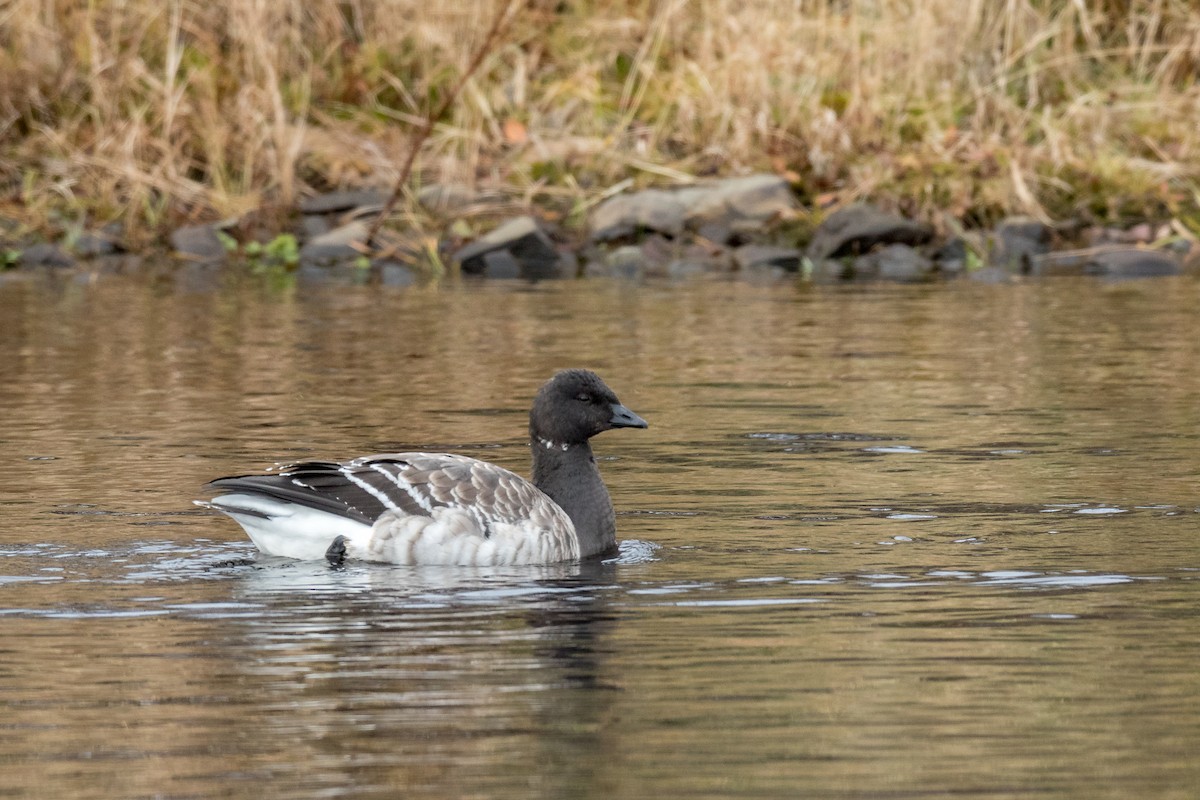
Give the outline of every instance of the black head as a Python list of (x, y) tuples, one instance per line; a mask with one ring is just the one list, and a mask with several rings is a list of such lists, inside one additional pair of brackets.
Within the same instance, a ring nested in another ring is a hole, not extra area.
[(533, 442), (561, 446), (583, 443), (598, 433), (615, 428), (626, 427), (647, 428), (648, 423), (620, 403), (614, 392), (593, 372), (581, 369), (572, 369), (559, 372), (538, 390), (530, 415), (530, 431)]

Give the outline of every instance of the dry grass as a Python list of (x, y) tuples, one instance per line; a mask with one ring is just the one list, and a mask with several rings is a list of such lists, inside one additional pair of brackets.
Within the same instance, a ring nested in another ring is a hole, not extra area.
[[(623, 178), (645, 183), (766, 169), (788, 173), (811, 201), (882, 198), (915, 214), (985, 221), (1011, 211), (1054, 217), (1176, 216), (1200, 226), (1200, 10), (1189, 0), (578, 0), (537, 2), (522, 12), (422, 148), (416, 178), (501, 186), (522, 198), (582, 202)], [(500, 0), (315, 0), (0, 0), (0, 210), (36, 221), (120, 218), (146, 232), (180, 219), (226, 217), (260, 207), (286, 207), (302, 192), (368, 184), (390, 188), (411, 131), (455, 82)]]

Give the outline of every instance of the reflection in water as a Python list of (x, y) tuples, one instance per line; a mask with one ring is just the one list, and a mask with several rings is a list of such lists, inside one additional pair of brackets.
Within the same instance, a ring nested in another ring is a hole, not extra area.
[[(611, 689), (601, 678), (613, 615), (600, 588), (611, 584), (616, 567), (543, 570), (537, 581), (424, 574), (412, 569), (380, 569), (372, 565), (350, 575), (325, 573), (330, 582), (309, 587), (313, 595), (279, 594), (281, 587), (267, 569), (247, 575), (243, 587), (248, 598), (272, 595), (274, 616), (247, 624), (231, 647), (246, 653), (246, 679), (268, 689), (255, 703), (262, 709), (260, 731), (272, 784), (279, 787), (356, 786), (362, 792), (470, 785), (482, 790), (528, 786), (528, 796), (559, 797), (588, 783), (587, 774), (605, 755), (601, 733)], [(554, 765), (553, 769), (538, 769), (533, 783), (532, 765)]]
[[(10, 487), (0, 495), (0, 767), (7, 796), (735, 797), (1192, 797), (1200, 783), (1200, 708), (1196, 462), (1200, 284), (1182, 279), (1113, 286), (1074, 281), (1011, 287), (813, 287), (705, 282), (657, 287), (599, 282), (413, 289), (307, 288), (274, 293), (254, 284), (197, 292), (112, 278), (93, 285), (28, 280), (0, 282), (0, 400), (6, 413), (0, 448)], [(189, 506), (208, 477), (287, 459), (415, 448), (466, 451), (527, 473), (524, 431), (529, 394), (554, 369), (575, 364), (599, 368), (655, 425), (645, 439), (595, 442), (619, 515), (622, 557), (596, 566), (477, 572), (352, 564), (341, 570), (262, 557), (230, 526)]]

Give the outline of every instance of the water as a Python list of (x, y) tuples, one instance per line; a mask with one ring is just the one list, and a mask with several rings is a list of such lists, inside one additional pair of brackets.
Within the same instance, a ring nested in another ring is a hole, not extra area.
[[(1200, 447), (1200, 282), (1179, 278), (1119, 284), (1066, 280), (1025, 285), (837, 288), (710, 282), (647, 285), (601, 282), (391, 288), (280, 286), (230, 278), (214, 287), (109, 276), (95, 282), (8, 277), (0, 286), (0, 464), (0, 797), (456, 797), (1189, 798), (1200, 796)], [(344, 570), (258, 557), (234, 524), (190, 506), (205, 480), (287, 459), (415, 448), (454, 449), (528, 471), (523, 432), (530, 393), (556, 367), (595, 366), (651, 429), (605, 433), (595, 444), (620, 514), (621, 557), (604, 564), (492, 572), (353, 564)]]

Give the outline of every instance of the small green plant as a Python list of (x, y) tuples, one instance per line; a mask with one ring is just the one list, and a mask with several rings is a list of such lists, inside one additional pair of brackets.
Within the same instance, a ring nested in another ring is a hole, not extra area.
[(13, 249), (6, 249), (0, 253), (0, 269), (9, 269), (17, 266), (21, 257), (21, 251)]
[(276, 272), (286, 272), (292, 270), (299, 261), (299, 245), (294, 235), (286, 233), (277, 236), (266, 244), (256, 241), (247, 242), (242, 248), (242, 253), (252, 271), (257, 273)]
[(223, 231), (218, 230), (216, 233), (216, 237), (223, 247), (228, 253), (235, 253), (238, 249), (238, 242), (229, 234)]

